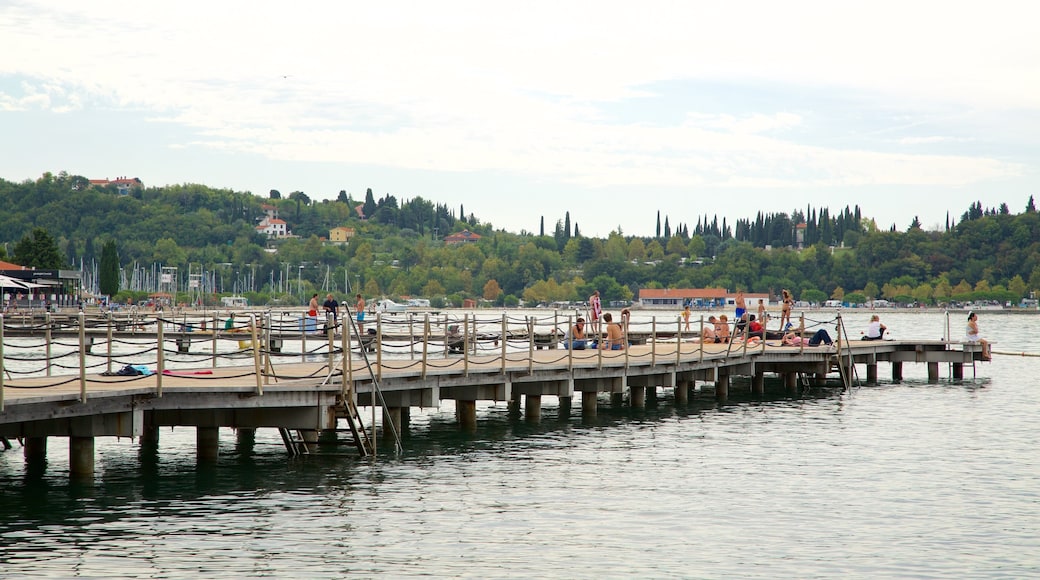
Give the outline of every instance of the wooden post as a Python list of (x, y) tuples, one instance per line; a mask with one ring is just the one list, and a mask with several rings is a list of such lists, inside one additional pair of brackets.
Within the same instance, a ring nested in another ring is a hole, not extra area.
[(465, 312), (463, 322), (463, 371), (463, 375), (468, 377), (469, 357), (469, 314)]
[(85, 320), (83, 312), (79, 312), (78, 316), (79, 326), (78, 332), (79, 344), (79, 367), (80, 389), (80, 401), (85, 402), (87, 398), (86, 383), (85, 359), (86, 353), (85, 330)]
[[(376, 342), (376, 371), (377, 379), (381, 381), (382, 379), (382, 322), (381, 313), (377, 313), (376, 320), (376, 329), (377, 331), (375, 340)], [(375, 394), (373, 385), (373, 406), (375, 405), (374, 400)]]
[(700, 316), (700, 325), (698, 331), (698, 336), (700, 343), (699, 352), (699, 356), (698, 358), (699, 362), (703, 362), (704, 356), (704, 345), (705, 345), (703, 333), (704, 325), (704, 316), (702, 313)]
[(533, 374), (533, 367), (534, 345), (535, 340), (534, 329), (534, 317), (528, 317), (527, 320), (529, 343), (528, 366), (528, 374)]
[(106, 314), (106, 324), (107, 328), (106, 333), (107, 340), (106, 359), (106, 370), (108, 373), (112, 373), (112, 360), (113, 328), (112, 313), (110, 309)]
[(257, 392), (258, 396), (263, 394), (263, 381), (261, 369), (261, 358), (257, 330), (257, 324), (256, 315), (251, 313), (250, 318), (249, 325), (254, 357), (254, 371), (256, 379)]
[(414, 360), (415, 356), (414, 339), (414, 313), (409, 312), (408, 315), (409, 341), (409, 348), (410, 360)]
[(219, 319), (216, 313), (214, 311), (212, 322), (212, 332), (211, 355), (212, 353), (211, 361), (211, 365), (214, 370), (217, 366), (217, 347), (219, 327)]
[(503, 312), (501, 320), (501, 331), (500, 335), (501, 347), (501, 371), (503, 375), (506, 373), (507, 351), (507, 316)]
[(427, 373), (428, 347), (430, 336), (430, 322), (428, 312), (424, 316), (423, 337), (421, 375), (424, 380)]
[[(157, 350), (156, 373), (156, 397), (162, 397), (162, 388), (164, 365), (164, 326), (162, 316), (156, 316), (157, 334)], [(80, 313), (81, 323), (84, 313)]]
[[(352, 344), (351, 333), (355, 325), (354, 321), (346, 322), (345, 320), (343, 333), (345, 338), (344, 349), (344, 357), (347, 376), (347, 380), (351, 385), (351, 389), (353, 388), (352, 369)], [(363, 344), (359, 333), (359, 348), (363, 348)], [(360, 332), (360, 326), (357, 326), (357, 327)], [(348, 313), (349, 316), (349, 308)]]
[(5, 395), (4, 388), (4, 383), (6, 371), (4, 367), (4, 324), (5, 326), (4, 314), (0, 311), (0, 412), (4, 412), (4, 399)]
[(328, 348), (328, 365), (330, 369), (334, 369), (334, 359), (335, 337), (335, 328), (334, 324), (330, 324), (330, 319), (334, 320), (330, 313), (326, 313), (326, 329)]
[(677, 368), (681, 361), (682, 328), (682, 318), (680, 317), (677, 321), (676, 358), (675, 363)]
[[(574, 350), (573, 345), (575, 339), (572, 335), (570, 338), (569, 344), (565, 345), (568, 351), (568, 371), (573, 373), (573, 354)], [(568, 329), (567, 333), (570, 333), (574, 326), (571, 314), (567, 318)]]
[(52, 341), (52, 331), (51, 326), (52, 322), (51, 315), (48, 311), (45, 315), (45, 357), (46, 361), (45, 365), (47, 378), (51, 376)]
[(309, 315), (305, 312), (301, 322), (300, 330), (301, 336), (301, 363), (306, 362), (307, 346), (307, 332), (306, 332)]
[[(348, 397), (350, 394), (348, 387), (348, 366), (351, 366), (350, 359), (350, 349), (349, 351), (350, 341), (349, 337), (351, 326), (350, 321), (345, 319), (341, 336), (341, 349), (342, 353), (341, 370), (341, 394)], [(345, 316), (349, 316), (349, 311), (347, 311)]]
[(651, 344), (651, 366), (656, 366), (656, 345), (657, 335), (656, 316), (652, 316), (652, 321)]

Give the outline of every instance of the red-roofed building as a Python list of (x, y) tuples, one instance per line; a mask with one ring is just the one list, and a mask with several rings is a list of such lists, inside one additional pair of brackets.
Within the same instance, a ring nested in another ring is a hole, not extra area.
[(93, 179), (89, 180), (90, 186), (101, 187), (114, 186), (120, 195), (128, 195), (132, 189), (143, 189), (143, 182), (138, 178), (120, 177), (114, 180), (104, 179)]
[(459, 244), (479, 241), (478, 240), (482, 237), (478, 234), (471, 232), (467, 229), (447, 236), (444, 238), (445, 244)]
[(287, 223), (283, 220), (276, 218), (265, 218), (256, 227), (257, 231), (271, 237), (287, 237), (289, 233), (287, 227)]

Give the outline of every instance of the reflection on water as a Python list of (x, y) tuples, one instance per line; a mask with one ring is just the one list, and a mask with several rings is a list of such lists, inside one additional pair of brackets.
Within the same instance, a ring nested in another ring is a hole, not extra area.
[[(361, 461), (348, 445), (323, 445), (316, 454), (291, 460), (274, 430), (260, 430), (252, 443), (222, 429), (219, 460), (213, 466), (196, 466), (194, 429), (162, 429), (157, 449), (130, 440), (98, 439), (96, 482), (89, 485), (69, 483), (66, 440), (50, 438), (46, 464), (25, 464), (18, 447), (0, 455), (0, 576), (196, 578), (200, 576), (326, 578), (357, 576), (808, 578), (812, 577), (1036, 577), (1040, 566), (1036, 508), (1040, 503), (1040, 468), (1034, 435), (1040, 400), (1036, 387), (1037, 357), (1004, 356), (977, 368), (978, 378), (929, 384), (924, 365), (904, 365), (905, 381), (889, 382), (882, 364), (880, 385), (855, 389), (817, 388), (790, 398), (777, 381), (769, 381), (766, 398), (749, 397), (746, 385), (733, 385), (727, 404), (716, 404), (709, 389), (680, 407), (665, 389), (647, 410), (615, 407), (601, 397), (598, 417), (585, 419), (578, 408), (565, 415), (548, 396), (540, 423), (511, 414), (504, 403), (480, 405), (476, 432), (459, 432), (451, 403), (436, 409), (414, 410), (402, 456)], [(1002, 350), (1037, 351), (1029, 317), (997, 318), (987, 313), (980, 322)], [(933, 321), (895, 313), (882, 319), (897, 332), (930, 332)]]

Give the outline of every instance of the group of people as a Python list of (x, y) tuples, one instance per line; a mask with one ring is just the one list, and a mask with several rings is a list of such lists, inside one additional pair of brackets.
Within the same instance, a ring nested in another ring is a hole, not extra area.
[(569, 349), (576, 350), (583, 350), (587, 348), (596, 348), (608, 350), (623, 350), (627, 345), (626, 335), (630, 316), (629, 308), (622, 309), (619, 322), (614, 322), (611, 312), (603, 312), (599, 291), (597, 290), (589, 297), (589, 314), (588, 329), (586, 329), (586, 320), (583, 316), (577, 318), (574, 325), (566, 332), (564, 339), (564, 346)]
[[(340, 309), (340, 304), (332, 293), (328, 293), (324, 302), (320, 305), (320, 309), (327, 317), (331, 315), (333, 322), (333, 327), (338, 327), (338, 317)], [(355, 305), (356, 319), (358, 326), (359, 332), (363, 332), (363, 327), (365, 319), (365, 308), (366, 302), (359, 292), (355, 298)], [(309, 302), (307, 315), (311, 317), (317, 317), (319, 312), (318, 293), (314, 293)]]

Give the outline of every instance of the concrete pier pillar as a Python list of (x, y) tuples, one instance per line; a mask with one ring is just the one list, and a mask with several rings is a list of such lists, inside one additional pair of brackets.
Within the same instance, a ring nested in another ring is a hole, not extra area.
[(675, 403), (678, 405), (684, 405), (688, 404), (689, 394), (689, 386), (688, 381), (678, 381), (678, 384), (674, 388), (674, 393)]
[(160, 431), (158, 426), (152, 425), (147, 425), (142, 428), (141, 436), (140, 434), (138, 443), (143, 447), (158, 448), (160, 437)]
[(892, 372), (892, 381), (900, 381), (903, 379), (902, 366), (902, 362), (891, 362)]
[(632, 407), (641, 409), (646, 407), (646, 399), (647, 387), (637, 386), (630, 386), (630, 402)]
[(866, 379), (867, 383), (874, 385), (878, 380), (878, 363), (871, 363), (866, 366)]
[(752, 376), (752, 394), (758, 396), (764, 395), (764, 380), (765, 378), (764, 373), (757, 373)]
[(515, 389), (511, 393), (511, 397), (508, 402), (508, 415), (512, 417), (519, 417), (521, 413), (521, 395)]
[(47, 452), (47, 437), (26, 437), (24, 441), (23, 456), (28, 461), (45, 461)]
[(402, 407), (387, 407), (385, 410), (384, 422), (388, 420), (392, 423), (393, 430), (388, 424), (384, 424), (382, 435), (384, 439), (394, 440), (393, 434), (396, 430), (399, 436), (402, 432)]
[(798, 380), (797, 373), (791, 372), (786, 372), (783, 376), (786, 390), (790, 393), (796, 393), (798, 389)]
[(927, 362), (927, 366), (928, 382), (937, 382), (939, 378), (939, 363), (935, 361)]
[(653, 406), (657, 405), (658, 396), (657, 385), (651, 384), (644, 387), (645, 394), (644, 395), (646, 405)]
[(728, 400), (729, 382), (729, 375), (719, 375), (715, 384), (715, 397), (718, 402), (724, 402)]
[(582, 415), (585, 417), (593, 417), (597, 415), (598, 395), (597, 391), (582, 391)]
[(527, 395), (525, 398), (525, 420), (536, 422), (541, 420), (541, 395)]
[[(251, 454), (255, 446), (255, 442), (256, 430), (252, 428), (239, 428), (235, 430), (236, 440), (236, 450), (240, 456), (247, 456)], [(335, 437), (335, 432), (330, 430), (333, 440)]]
[(91, 437), (79, 437), (73, 436), (69, 438), (69, 448), (70, 478), (76, 480), (93, 480), (95, 467), (94, 462), (95, 438)]
[(219, 443), (219, 427), (197, 427), (197, 463), (215, 463), (218, 457)]
[(623, 402), (624, 394), (619, 392), (611, 392), (611, 403), (612, 407), (619, 407), (623, 406)]
[(411, 411), (411, 407), (401, 407), (401, 426), (400, 433), (403, 435), (409, 430), (410, 426)]
[(561, 396), (559, 399), (559, 418), (564, 419), (569, 417), (571, 413), (572, 409), (573, 401), (573, 397), (569, 396), (565, 397)]
[(476, 400), (460, 400), (456, 402), (458, 420), (461, 428), (465, 431), (471, 432), (476, 430), (477, 426), (476, 413)]
[(953, 363), (952, 368), (952, 374), (954, 379), (963, 379), (964, 375), (963, 367), (963, 363)]

